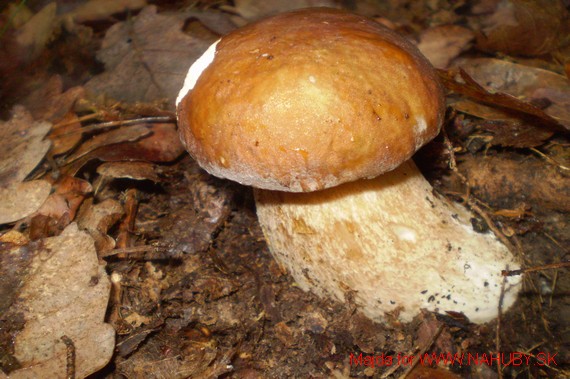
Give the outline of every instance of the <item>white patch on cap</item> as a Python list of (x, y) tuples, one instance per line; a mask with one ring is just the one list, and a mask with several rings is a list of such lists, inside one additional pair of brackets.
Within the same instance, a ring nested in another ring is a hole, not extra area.
[(414, 127), (414, 133), (416, 148), (417, 150), (423, 143), (423, 139), (422, 137), (424, 133), (427, 129), (427, 124), (424, 118), (422, 117), (416, 117), (416, 124)]
[(416, 134), (420, 134), (425, 132), (427, 128), (427, 124), (424, 118), (422, 117), (416, 117), (416, 123), (415, 130)]
[(193, 63), (190, 68), (185, 79), (184, 84), (176, 100), (176, 107), (183, 98), (187, 95), (189, 91), (193, 89), (198, 79), (202, 73), (210, 64), (214, 60), (216, 49), (216, 47), (220, 40), (217, 40), (206, 50), (204, 54)]

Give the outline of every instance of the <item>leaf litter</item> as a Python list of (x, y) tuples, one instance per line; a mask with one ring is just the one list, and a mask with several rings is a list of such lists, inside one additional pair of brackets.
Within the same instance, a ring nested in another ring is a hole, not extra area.
[[(21, 19), (12, 17), (0, 44), (0, 70), (5, 77), (21, 76), (0, 84), (0, 95), (13, 113), (2, 124), (7, 148), (0, 151), (0, 186), (11, 189), (0, 200), (0, 224), (0, 307), (0, 369), (11, 376), (84, 377), (103, 368), (98, 376), (159, 377), (416, 377), (440, 375), (446, 377), (515, 375), (563, 377), (569, 373), (570, 352), (564, 350), (559, 337), (567, 328), (569, 278), (563, 267), (525, 275), (527, 296), (497, 324), (473, 325), (459, 315), (420, 314), (411, 324), (375, 324), (356, 312), (348, 295), (345, 304), (324, 300), (299, 290), (271, 257), (257, 222), (250, 190), (207, 175), (185, 154), (174, 124), (173, 102), (190, 64), (218, 37), (245, 23), (288, 9), (334, 2), (198, 2), (184, 10), (167, 3), (127, 0), (54, 2), (42, 7), (22, 7)], [(545, 10), (529, 16), (521, 13), (535, 6), (526, 1), (422, 1), (398, 0), (381, 4), (365, 1), (353, 2), (352, 9), (374, 18), (412, 39), (438, 68), (449, 93), (449, 110), (445, 133), (421, 151), (415, 160), (440, 193), (476, 205), (523, 254), (528, 267), (568, 260), (569, 225), (568, 82), (563, 75), (569, 62), (564, 35), (554, 35), (569, 12)], [(557, 366), (489, 367), (366, 366), (350, 364), (350, 354), (381, 355), (414, 354), (419, 351), (487, 353), (517, 351), (558, 353)], [(544, 26), (526, 48), (514, 36), (532, 27), (531, 22)], [(102, 66), (83, 67), (86, 56), (89, 63), (99, 59)], [(3, 211), (3, 201), (18, 211)], [(48, 350), (45, 361), (34, 355)], [(527, 57), (506, 58), (504, 53)]]

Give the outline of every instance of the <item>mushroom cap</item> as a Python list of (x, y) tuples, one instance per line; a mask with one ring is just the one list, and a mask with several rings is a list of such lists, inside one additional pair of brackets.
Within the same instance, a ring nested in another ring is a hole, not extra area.
[(264, 189), (297, 192), (313, 191), (364, 178), (371, 178), (393, 169), (411, 157), (419, 148), (437, 135), (444, 115), (444, 97), (434, 69), (414, 45), (394, 32), (370, 19), (342, 11), (324, 8), (312, 8), (281, 14), (241, 28), (222, 38), (190, 69), (185, 85), (178, 98), (177, 113), (181, 137), (187, 149), (200, 165), (213, 175)]

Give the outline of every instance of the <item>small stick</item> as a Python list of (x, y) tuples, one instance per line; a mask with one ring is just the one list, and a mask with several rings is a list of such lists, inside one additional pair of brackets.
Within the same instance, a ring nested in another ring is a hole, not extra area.
[(526, 268), (522, 268), (517, 270), (502, 270), (501, 274), (506, 277), (507, 276), (513, 276), (531, 272), (547, 270), (548, 269), (555, 269), (567, 267), (570, 267), (570, 261), (564, 261), (562, 262), (554, 263)]
[(75, 347), (73, 342), (68, 336), (64, 335), (61, 338), (62, 342), (66, 345), (66, 379), (75, 379), (75, 375), (76, 367), (75, 368), (76, 354)]
[(530, 148), (530, 150), (534, 152), (551, 163), (555, 165), (561, 169), (566, 170), (570, 170), (570, 167), (567, 167), (563, 165), (553, 158), (543, 153), (537, 149), (535, 148)]
[(443, 330), (444, 324), (441, 324), (438, 328), (435, 333), (427, 344), (423, 347), (419, 353), (414, 359), (411, 366), (408, 368), (406, 370), (399, 378), (400, 379), (405, 379), (415, 367), (416, 367), (420, 360), (419, 358), (424, 355), (425, 355), (426, 351), (433, 345)]
[(121, 257), (128, 254), (147, 253), (163, 253), (167, 251), (167, 246), (160, 246), (152, 244), (150, 245), (145, 245), (129, 247), (122, 248), (118, 248), (99, 254), (100, 258), (104, 258), (117, 255)]
[[(498, 312), (496, 332), (496, 350), (497, 354), (499, 354), (501, 347), (500, 332), (502, 320), (502, 311), (505, 291), (506, 281), (508, 280), (504, 276), (501, 284), (501, 288), (498, 307)], [(502, 379), (503, 377), (502, 365), (499, 362), (497, 365), (497, 369), (498, 379)]]
[(156, 116), (154, 117), (146, 117), (124, 120), (120, 120), (105, 122), (98, 123), (89, 125), (66, 133), (58, 134), (58, 137), (81, 133), (88, 133), (97, 130), (109, 128), (117, 126), (127, 126), (145, 123), (168, 123), (175, 122), (175, 116)]

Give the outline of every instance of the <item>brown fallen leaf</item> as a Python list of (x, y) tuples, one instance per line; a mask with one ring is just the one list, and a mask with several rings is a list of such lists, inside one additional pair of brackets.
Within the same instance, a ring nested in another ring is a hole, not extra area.
[(159, 163), (164, 162), (171, 162), (180, 156), (185, 150), (177, 133), (175, 124), (150, 124), (151, 135), (136, 142), (122, 143), (103, 146), (88, 153), (65, 167), (64, 171), (69, 175), (73, 175), (88, 162), (94, 159), (98, 159), (102, 161), (146, 161)]
[(85, 377), (105, 366), (113, 355), (115, 334), (112, 327), (104, 321), (110, 290), (110, 284), (103, 266), (99, 264), (92, 240), (87, 233), (79, 231), (76, 224), (70, 224), (60, 236), (45, 239), (40, 242), (1, 251), (0, 277), (8, 276), (13, 279), (12, 283), (19, 283), (18, 287), (1, 288), (9, 291), (0, 313), (4, 332), (12, 338), (0, 345), (2, 359), (9, 357), (19, 363), (17, 369), (9, 372), (10, 378), (67, 378), (67, 348), (61, 339), (64, 335), (74, 345), (75, 359), (75, 373), (77, 377)]
[[(13, 229), (8, 231), (0, 236), (0, 242), (3, 243), (7, 244), (11, 244), (14, 246), (22, 246), (30, 242), (26, 235), (23, 234)], [(1, 283), (0, 286), (1, 287), (3, 288), (4, 283)]]
[(59, 122), (70, 111), (77, 100), (83, 98), (84, 92), (83, 87), (74, 87), (63, 92), (63, 81), (60, 75), (53, 75), (46, 81), (38, 82), (35, 87), (21, 103), (32, 115), (35, 119), (49, 121), (53, 123)]
[(65, 18), (67, 23), (71, 22), (80, 23), (104, 20), (115, 14), (130, 11), (135, 11), (142, 8), (147, 5), (146, 0), (91, 0), (81, 3), (71, 11), (61, 16)]
[(554, 133), (539, 126), (518, 121), (512, 120), (514, 121), (505, 121), (501, 122), (493, 121), (484, 122), (479, 124), (480, 129), (491, 133), (493, 137), (491, 141), (488, 142), (488, 145), (497, 145), (506, 147), (523, 148), (529, 148), (542, 145), (547, 140), (552, 137)]
[(60, 177), (53, 186), (55, 190), (44, 203), (32, 219), (30, 230), (30, 236), (32, 240), (46, 237), (56, 235), (75, 219), (75, 215), (86, 196), (93, 191), (91, 184), (85, 180), (65, 175)]
[(328, 7), (333, 8), (338, 7), (337, 3), (332, 0), (267, 0), (262, 2), (254, 0), (235, 0), (233, 6), (223, 5), (222, 9), (235, 13), (242, 17), (246, 21), (235, 21), (240, 25), (279, 13), (301, 8), (316, 7)]
[(108, 162), (100, 165), (97, 169), (97, 173), (102, 176), (110, 178), (125, 178), (137, 180), (150, 180), (157, 183), (159, 180), (156, 167), (152, 164), (147, 162)]
[(44, 203), (50, 194), (51, 188), (51, 184), (42, 180), (34, 180), (34, 181), (19, 183), (6, 187), (0, 187), (0, 224), (4, 224), (14, 222), (22, 219), (36, 212)]
[(185, 150), (180, 140), (175, 124), (152, 124), (150, 128), (152, 135), (133, 143), (125, 143), (112, 147), (107, 147), (100, 149), (96, 152), (99, 159), (105, 161), (136, 160), (160, 163), (173, 161), (186, 151)]
[(559, 130), (570, 127), (559, 122), (559, 120), (546, 113), (540, 108), (529, 102), (523, 101), (509, 94), (492, 90), (488, 90), (472, 78), (469, 75), (464, 69), (460, 69), (442, 70), (438, 70), (439, 77), (443, 84), (448, 90), (467, 97), (467, 98), (479, 101), (487, 105), (501, 108), (513, 113), (519, 117), (528, 117), (540, 120), (545, 127), (555, 128)]
[(11, 120), (4, 122), (0, 122), (0, 139), (3, 143), (3, 147), (0, 151), (0, 185), (6, 186), (12, 183), (18, 183), (24, 180), (27, 175), (40, 163), (50, 148), (50, 141), (43, 139), (51, 129), (51, 123), (40, 121), (35, 121), (27, 110), (21, 106), (17, 106), (13, 108)]
[(418, 48), (430, 61), (434, 67), (441, 68), (445, 68), (449, 66), (450, 62), (462, 52), (470, 48), (474, 35), (472, 31), (464, 27), (457, 25), (442, 25), (424, 30), (420, 35), (420, 40), (418, 44)]
[(68, 164), (76, 160), (101, 147), (118, 144), (122, 142), (138, 140), (152, 133), (151, 130), (145, 125), (139, 125), (123, 127), (99, 134), (87, 141), (81, 144), (79, 148), (65, 160)]
[(463, 59), (456, 63), (467, 72), (472, 79), (490, 91), (495, 92), (500, 91), (532, 104), (538, 104), (542, 111), (570, 130), (570, 84), (567, 78), (551, 71), (510, 62), (503, 60), (488, 58), (477, 58), (473, 59)]
[(38, 57), (59, 27), (59, 23), (57, 17), (57, 7), (56, 2), (51, 2), (44, 7), (17, 30), (16, 37), (19, 51), (15, 54), (19, 57), (19, 62), (27, 63)]
[(420, 364), (410, 371), (406, 378), (411, 379), (460, 379), (464, 377), (452, 372), (448, 369), (443, 367), (438, 366), (434, 368), (424, 366)]
[(207, 38), (198, 38), (187, 35), (182, 31), (185, 22), (189, 15), (184, 13), (164, 13), (158, 14), (155, 5), (144, 8), (134, 19), (114, 24), (107, 32), (101, 48), (96, 55), (105, 65), (106, 71), (89, 81), (85, 88), (95, 94), (103, 93), (112, 98), (132, 103), (139, 101), (148, 102), (167, 98), (169, 103), (174, 108), (174, 100), (183, 83), (188, 68), (219, 36), (213, 33)]
[(568, 42), (569, 38), (568, 12), (562, 1), (556, 0), (501, 0), (491, 15), (486, 14), (481, 16), (479, 32), (477, 38), (477, 46), (484, 51), (495, 52), (499, 51), (508, 54), (527, 56), (535, 56), (548, 53)]
[(68, 152), (78, 145), (82, 138), (83, 134), (82, 127), (75, 112), (68, 112), (66, 115), (59, 119), (48, 136), (52, 142), (53, 145), (50, 154), (54, 156), (60, 155)]
[(107, 234), (110, 228), (123, 216), (124, 212), (122, 205), (117, 201), (113, 199), (108, 199), (94, 205), (91, 198), (83, 203), (77, 216), (77, 222), (80, 228), (87, 230), (94, 240), (95, 246), (98, 254), (104, 254), (114, 249), (115, 245), (115, 240)]
[(23, 107), (18, 106), (13, 109), (12, 118), (8, 121), (0, 123), (0, 138), (5, 146), (0, 151), (0, 224), (13, 222), (21, 219), (37, 211), (47, 198), (51, 189), (51, 185), (44, 181), (22, 182), (25, 178), (42, 160), (50, 147), (50, 142), (44, 138), (51, 128), (51, 124), (46, 122), (36, 122)]

